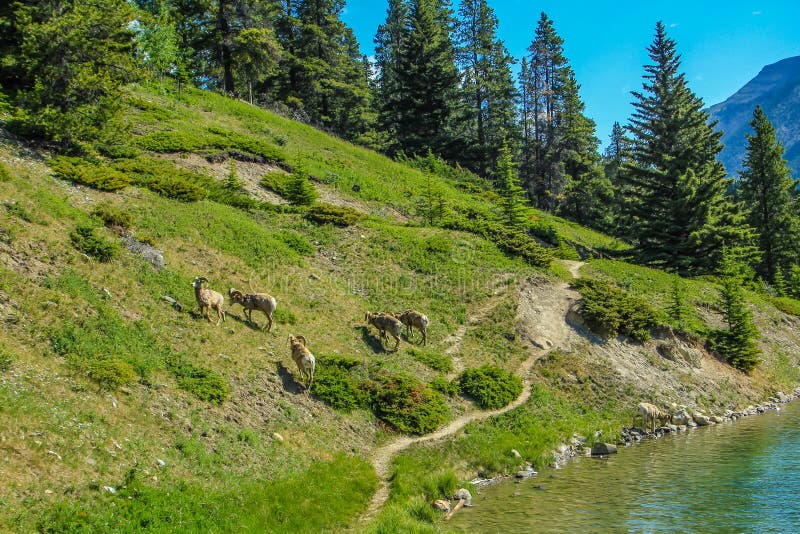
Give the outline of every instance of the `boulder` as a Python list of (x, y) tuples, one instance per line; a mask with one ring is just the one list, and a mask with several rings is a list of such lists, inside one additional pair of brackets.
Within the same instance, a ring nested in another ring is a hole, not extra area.
[(695, 413), (693, 418), (697, 426), (707, 426), (709, 425), (711, 421), (709, 417), (701, 413)]
[(673, 414), (672, 417), (671, 422), (676, 425), (681, 426), (685, 426), (689, 425), (689, 421), (691, 421), (691, 416), (685, 408), (683, 408)]
[(594, 456), (606, 455), (613, 454), (617, 453), (617, 449), (616, 445), (609, 443), (597, 442), (592, 445), (591, 454)]

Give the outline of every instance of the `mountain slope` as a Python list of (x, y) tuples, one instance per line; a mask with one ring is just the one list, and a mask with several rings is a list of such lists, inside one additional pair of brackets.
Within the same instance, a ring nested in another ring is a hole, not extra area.
[[(0, 481), (0, 531), (283, 531), (362, 530), (357, 522), (380, 486), (389, 489), (389, 500), (366, 531), (426, 531), (437, 526), (427, 501), (475, 477), (517, 469), (512, 447), (537, 466), (575, 432), (611, 441), (630, 420), (630, 409), (643, 399), (718, 411), (755, 402), (800, 383), (800, 328), (796, 302), (748, 294), (761, 329), (765, 357), (753, 377), (740, 374), (708, 353), (697, 339), (675, 340), (670, 332), (643, 345), (621, 337), (605, 341), (576, 325), (565, 295), (574, 273), (562, 261), (538, 268), (507, 252), (482, 234), (426, 225), (425, 197), (432, 189), (448, 214), (463, 213), (468, 222), (492, 217), (496, 197), (491, 189), (454, 169), (428, 170), (394, 161), (247, 104), (200, 91), (173, 93), (136, 87), (126, 96), (132, 136), (82, 160), (62, 159), (0, 131), (0, 257)], [(483, 410), (453, 390), (457, 373), (487, 364), (521, 374), (531, 398), (499, 417), (469, 424), (446, 441), (410, 447), (396, 458), (382, 482), (367, 460), (409, 435), (394, 428), (399, 413), (431, 418), (433, 406), (444, 407), (444, 419), (432, 419), (439, 429)], [(279, 300), (275, 326), (266, 333), (226, 301), (227, 320), (218, 327), (199, 317), (190, 282), (201, 274), (222, 294), (230, 287), (271, 293)], [(350, 227), (319, 223), (263, 184), (279, 186), (289, 165), (308, 169), (321, 199), (362, 212)], [(668, 274), (615, 261), (588, 258), (580, 275), (607, 280), (645, 298), (663, 315), (674, 278)], [(405, 336), (395, 352), (363, 320), (365, 310), (398, 311), (417, 307), (431, 318), (428, 347)], [(620, 248), (614, 239), (532, 210), (529, 215), (547, 223), (561, 241), (560, 255), (576, 255), (569, 242), (585, 250)], [(714, 281), (687, 281), (686, 301), (693, 310), (686, 319), (694, 333), (720, 325)], [(305, 393), (287, 349), (287, 334), (304, 334), (318, 360), (314, 389)], [(230, 160), (231, 142), (274, 157)], [(102, 243), (117, 245), (109, 262), (95, 259)], [(96, 187), (126, 177), (137, 181), (109, 192)], [(417, 401), (391, 413), (392, 400)], [(235, 172), (239, 189), (225, 182)], [(173, 307), (163, 297), (174, 297), (183, 306)], [(63, 177), (77, 167), (74, 181)]]
[(745, 133), (752, 134), (750, 125), (756, 105), (760, 105), (775, 128), (778, 140), (782, 142), (786, 152), (785, 157), (795, 177), (800, 176), (800, 56), (785, 59), (763, 68), (759, 74), (724, 102), (711, 106), (708, 110), (712, 118), (719, 121), (718, 128), (724, 132), (722, 140), (725, 147), (719, 157), (731, 176), (737, 177), (747, 146)]

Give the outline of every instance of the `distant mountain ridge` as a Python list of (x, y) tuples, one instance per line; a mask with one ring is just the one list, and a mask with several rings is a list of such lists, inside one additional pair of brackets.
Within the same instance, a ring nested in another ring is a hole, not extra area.
[(719, 157), (731, 177), (737, 177), (741, 168), (747, 145), (745, 134), (752, 133), (750, 125), (756, 105), (761, 105), (767, 117), (776, 129), (777, 138), (782, 142), (785, 150), (784, 158), (788, 161), (793, 177), (800, 178), (800, 55), (779, 61), (763, 68), (758, 75), (725, 101), (712, 106), (707, 110), (712, 118), (719, 121), (717, 128), (725, 132), (721, 140), (725, 146)]

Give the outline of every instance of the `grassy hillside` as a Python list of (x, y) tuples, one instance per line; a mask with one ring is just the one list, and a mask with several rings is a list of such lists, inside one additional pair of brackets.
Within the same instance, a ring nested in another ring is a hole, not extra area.
[[(514, 470), (513, 447), (534, 463), (548, 462), (552, 449), (576, 432), (612, 439), (643, 392), (583, 350), (553, 352), (536, 367), (532, 400), (502, 417), (471, 425), (454, 441), (412, 449), (396, 458), (390, 505), (368, 526), (357, 522), (378, 484), (368, 458), (401, 430), (422, 434), (475, 407), (458, 393), (458, 373), (488, 364), (513, 374), (531, 350), (518, 333), (517, 305), (521, 289), (534, 282), (543, 286), (572, 276), (547, 254), (574, 258), (580, 250), (622, 250), (620, 242), (560, 219), (530, 210), (530, 230), (547, 237), (554, 247), (544, 254), (535, 243), (520, 244), (475, 222), (493, 219), (496, 199), (489, 185), (470, 174), (429, 161), (395, 162), (264, 110), (197, 90), (168, 95), (137, 86), (128, 93), (130, 137), (87, 148), (75, 159), (56, 158), (4, 133), (0, 143), (0, 393), (0, 526), (8, 530), (83, 531), (307, 531), (359, 529), (387, 532), (444, 528), (427, 505), (476, 475)], [(750, 398), (800, 383), (796, 355), (779, 334), (797, 321), (789, 314), (797, 305), (751, 294), (762, 325), (779, 324), (761, 368), (747, 381)], [(271, 293), (279, 302), (272, 332), (261, 331), (264, 316), (254, 311), (255, 326), (226, 301), (227, 320), (217, 327), (198, 316), (191, 281), (206, 275), (212, 288), (226, 294), (229, 287)], [(670, 276), (608, 260), (590, 260), (583, 275), (609, 280), (653, 302), (663, 321)], [(397, 353), (363, 322), (366, 310), (399, 311), (413, 306), (431, 318), (427, 348), (405, 337)], [(291, 169), (307, 170), (322, 201), (349, 209), (361, 218), (349, 227), (315, 222), (304, 207), (290, 206), (280, 194)], [(695, 310), (688, 328), (699, 337), (716, 318), (714, 281), (687, 281)], [(286, 342), (288, 334), (304, 334), (319, 362), (313, 391), (304, 392)], [(163, 254), (163, 265), (146, 261), (141, 250)], [(224, 182), (234, 172), (236, 184)]]

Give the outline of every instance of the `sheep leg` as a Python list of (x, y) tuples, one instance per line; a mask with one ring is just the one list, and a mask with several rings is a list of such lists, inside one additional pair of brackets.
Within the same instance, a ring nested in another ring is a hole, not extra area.
[(427, 342), (427, 334), (425, 330), (422, 330), (421, 332), (423, 337), (422, 344), (424, 346), (426, 346)]
[(396, 342), (394, 349), (394, 351), (397, 351), (399, 346), (400, 340), (401, 339), (397, 336), (393, 334), (392, 334)]

